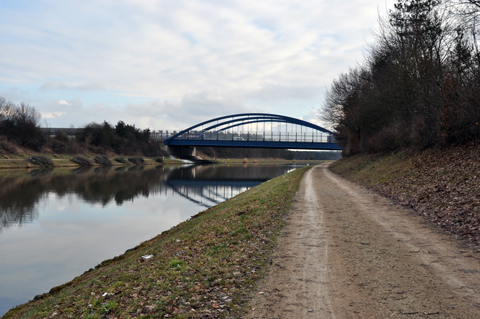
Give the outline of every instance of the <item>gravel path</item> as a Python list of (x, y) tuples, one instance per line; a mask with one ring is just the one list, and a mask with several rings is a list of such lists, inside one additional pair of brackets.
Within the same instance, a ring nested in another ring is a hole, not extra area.
[(269, 275), (265, 279), (250, 306), (251, 310), (246, 318), (410, 318), (480, 318), (480, 256), (457, 242), (450, 236), (426, 224), (423, 219), (383, 198), (349, 182), (328, 171), (327, 165), (319, 165), (308, 171), (304, 178), (275, 255)]

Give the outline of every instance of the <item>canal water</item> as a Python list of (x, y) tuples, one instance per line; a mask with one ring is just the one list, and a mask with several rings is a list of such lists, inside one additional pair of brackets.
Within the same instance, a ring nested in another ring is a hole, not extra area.
[(296, 167), (289, 165), (211, 165), (207, 166), (106, 168), (87, 169), (28, 171), (5, 170), (0, 172), (0, 317), (15, 306), (31, 300), (36, 295), (47, 292), (53, 287), (67, 282), (106, 259), (112, 258), (178, 224), (205, 209), (211, 207), (267, 180), (285, 173)]

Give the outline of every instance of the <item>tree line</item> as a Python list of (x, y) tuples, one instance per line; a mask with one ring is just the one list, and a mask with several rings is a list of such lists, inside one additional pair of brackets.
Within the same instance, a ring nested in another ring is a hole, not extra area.
[(90, 151), (96, 153), (102, 153), (113, 152), (118, 154), (131, 155), (158, 156), (167, 155), (158, 142), (153, 140), (149, 129), (142, 130), (121, 121), (114, 126), (107, 122), (99, 123), (90, 123), (84, 126), (76, 137), (69, 137), (65, 131), (59, 131), (55, 137), (46, 136), (42, 131), (40, 123), (41, 115), (35, 108), (24, 103), (15, 104), (0, 97), (0, 150), (12, 154), (16, 153), (16, 145), (37, 151), (44, 151), (49, 149), (58, 154), (75, 154)]
[(331, 85), (324, 102), (324, 119), (333, 124), (338, 142), (344, 149), (344, 156), (362, 152), (380, 152), (414, 146), (424, 148), (436, 146), (478, 143), (480, 136), (480, 50), (479, 46), (480, 22), (480, 0), (398, 0), (385, 17), (379, 17), (379, 30), (375, 35), (375, 42), (367, 49), (365, 62), (340, 75)]
[(98, 151), (106, 153), (109, 150), (113, 151), (118, 154), (133, 155), (158, 156), (167, 154), (161, 148), (160, 144), (151, 138), (151, 132), (149, 128), (142, 130), (137, 128), (133, 125), (126, 124), (121, 120), (114, 126), (105, 121), (101, 124), (95, 123), (91, 123), (83, 127), (80, 134), (75, 139), (83, 145), (87, 145), (94, 148)]

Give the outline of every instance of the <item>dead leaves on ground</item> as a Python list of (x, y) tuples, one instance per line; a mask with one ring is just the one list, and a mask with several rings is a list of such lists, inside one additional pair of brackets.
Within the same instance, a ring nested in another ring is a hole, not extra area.
[[(382, 161), (399, 170), (394, 178), (384, 178), (378, 175), (367, 181), (362, 178), (356, 178), (360, 169), (370, 168), (383, 157), (367, 155), (360, 155), (356, 158), (345, 158), (340, 161), (333, 170), (348, 178), (352, 178), (361, 183), (366, 184), (378, 193), (414, 210), (435, 224), (476, 244), (480, 244), (480, 145), (475, 146), (453, 147), (442, 149), (429, 149), (422, 152), (414, 152), (410, 150), (403, 151), (403, 157), (396, 154), (383, 155), (394, 159)], [(389, 170), (388, 166), (384, 165), (371, 171), (381, 175), (386, 175)], [(356, 168), (348, 165), (348, 161), (360, 162), (362, 156), (366, 159), (361, 168)], [(343, 160), (347, 164), (341, 164)]]

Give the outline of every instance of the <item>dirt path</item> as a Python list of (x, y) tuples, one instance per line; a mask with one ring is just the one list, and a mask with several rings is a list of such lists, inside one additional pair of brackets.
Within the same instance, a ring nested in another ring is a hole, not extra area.
[(421, 318), (480, 318), (480, 263), (479, 254), (471, 251), (457, 243), (452, 237), (432, 228), (411, 212), (394, 205), (390, 202), (329, 172), (324, 164), (313, 168), (305, 175), (287, 226), (282, 234), (271, 270), (251, 304), (251, 310), (246, 318)]

